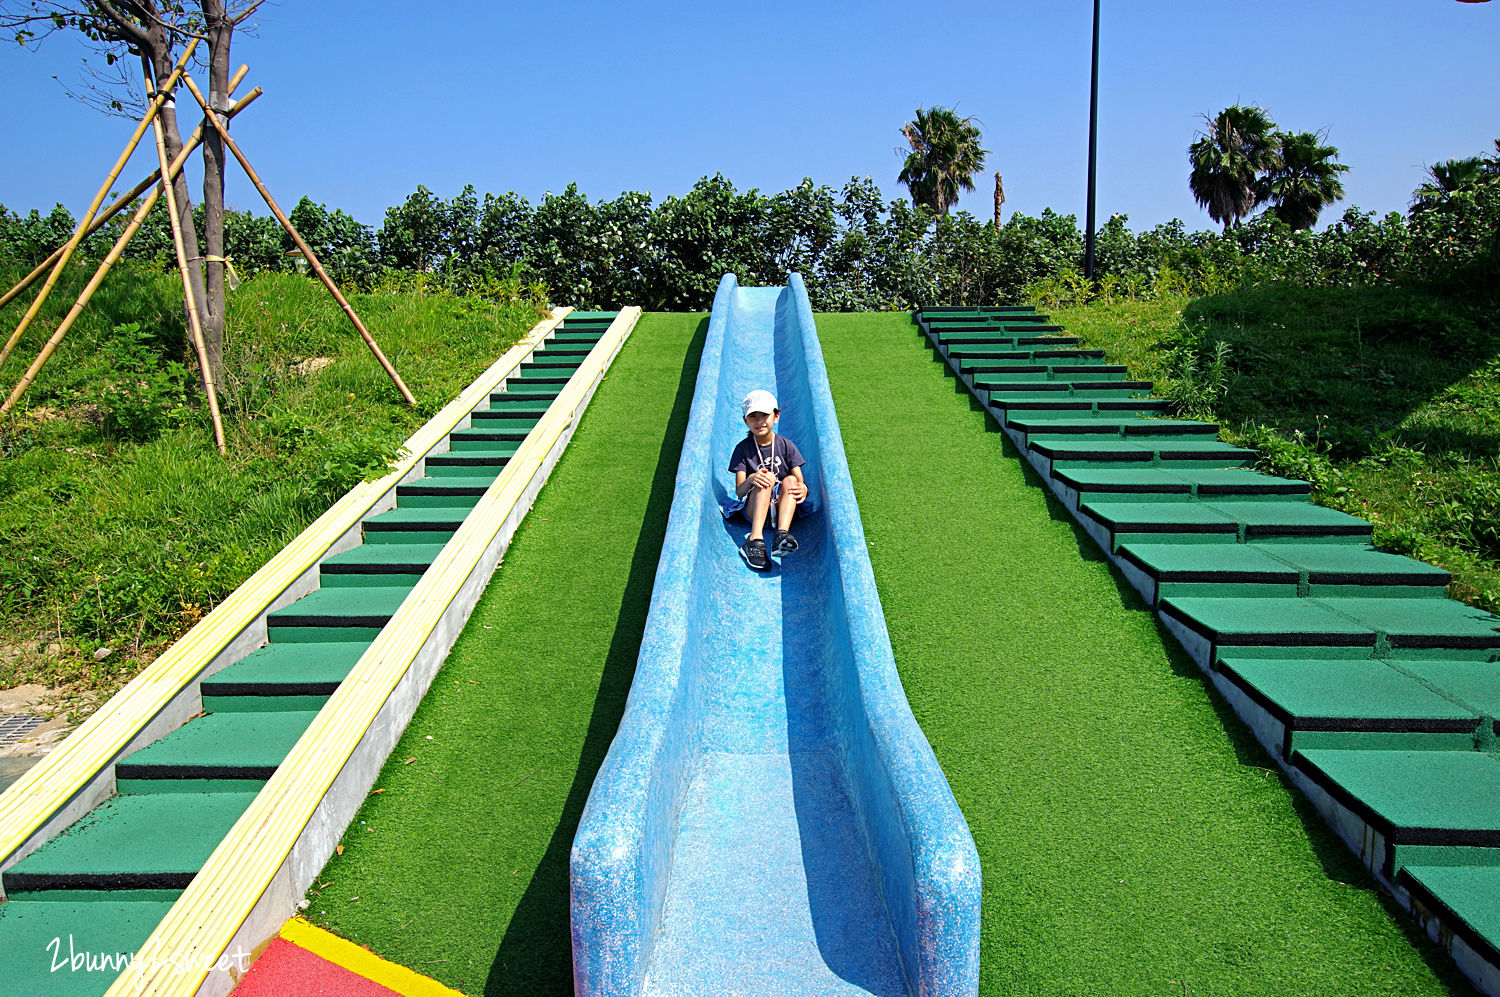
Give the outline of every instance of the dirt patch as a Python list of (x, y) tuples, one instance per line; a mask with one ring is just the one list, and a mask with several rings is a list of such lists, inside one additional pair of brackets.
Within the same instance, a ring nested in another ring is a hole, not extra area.
[(334, 362), (334, 358), (324, 357), (314, 357), (292, 365), (290, 369), (292, 373), (298, 376), (308, 376), (329, 366)]

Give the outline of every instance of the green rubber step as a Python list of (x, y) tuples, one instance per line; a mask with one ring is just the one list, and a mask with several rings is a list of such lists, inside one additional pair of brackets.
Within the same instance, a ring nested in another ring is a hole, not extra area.
[(124, 890), (180, 891), (185, 888), (256, 795), (249, 792), (218, 793), (154, 793), (114, 796), (2, 874), (6, 893), (14, 899), (68, 899), (69, 891)]
[(324, 642), (287, 644), (273, 643), (228, 666), (202, 682), (200, 688), (208, 708), (210, 696), (216, 700), (240, 697), (270, 700), (280, 697), (332, 695), (368, 647), (368, 642), (328, 640)]
[(1296, 752), (1292, 761), (1322, 788), (1395, 845), (1458, 845), (1500, 847), (1500, 757), (1481, 751), (1307, 749)]
[(409, 505), (409, 499), (428, 497), (456, 495), (470, 497), (480, 497), (494, 482), (498, 476), (476, 467), (476, 473), (438, 477), (426, 477), (405, 485), (398, 486), (398, 501), (404, 508)]
[[(414, 544), (365, 544), (325, 560), (320, 565), (321, 585), (336, 585), (341, 580), (353, 577), (365, 579), (380, 579), (390, 575), (421, 576), (443, 549), (443, 544)], [(475, 484), (471, 487), (480, 489), (480, 495), (487, 484)], [(442, 479), (448, 481), (465, 482), (473, 479)]]
[[(1391, 659), (1298, 659), (1225, 656), (1215, 665), (1217, 670), (1284, 727), (1282, 758), (1301, 747), (1356, 748), (1372, 734), (1449, 735), (1440, 742), (1461, 749), (1484, 717), (1489, 716), (1492, 732), (1500, 705), (1500, 664), (1477, 661), (1431, 661)], [(1482, 693), (1470, 699), (1455, 691), (1450, 673), (1459, 670), (1468, 674), (1456, 688)]]
[(116, 783), (121, 793), (177, 792), (173, 785), (180, 780), (233, 780), (243, 782), (269, 779), (317, 714), (292, 712), (228, 712), (195, 718), (159, 740), (116, 762)]
[(454, 533), (467, 517), (468, 510), (463, 508), (399, 508), (368, 518), (363, 522), (367, 542), (381, 542), (375, 537), (393, 533), (431, 534), (431, 537), (419, 536), (410, 538), (411, 542), (430, 543), (445, 543), (447, 538), (436, 535)]
[(531, 385), (517, 380), (511, 382), (501, 391), (492, 392), (490, 396), (490, 405), (493, 410), (495, 402), (509, 403), (525, 401), (532, 402), (552, 402), (561, 391), (561, 385)]
[(451, 450), (446, 453), (428, 456), (424, 461), (429, 477), (465, 476), (470, 477), (482, 472), (475, 469), (492, 468), (496, 473), (507, 464), (517, 449), (517, 445), (510, 443), (496, 443), (485, 449), (473, 449)]
[(1197, 421), (1165, 418), (1148, 418), (1129, 412), (1106, 411), (1058, 412), (1018, 408), (1006, 411), (1005, 426), (1027, 435), (1094, 434), (1108, 433), (1112, 429), (1126, 436), (1158, 435), (1217, 437), (1218, 424)]
[(1125, 374), (1125, 367), (1111, 367), (1106, 372), (1093, 375), (1080, 367), (1049, 372), (1046, 367), (1020, 366), (1003, 373), (983, 373), (974, 377), (974, 387), (981, 391), (1032, 391), (1063, 390), (1085, 391), (1095, 388), (1128, 388), (1135, 391), (1151, 391), (1152, 381), (1130, 381)]
[(0, 950), (5, 952), (4, 992), (27, 997), (101, 997), (119, 974), (99, 968), (103, 959), (110, 959), (110, 966), (123, 968), (136, 953), (173, 905), (171, 900), (126, 902), (34, 901), (12, 899), (0, 905)]
[(526, 415), (539, 417), (545, 414), (551, 403), (551, 399), (531, 399), (527, 398), (507, 399), (503, 394), (491, 395), (487, 411), (491, 413), (518, 415)]
[(471, 414), (471, 428), (477, 431), (502, 434), (502, 438), (509, 441), (520, 442), (526, 437), (539, 421), (540, 416), (518, 414), (509, 412), (478, 410)]
[(522, 420), (500, 417), (475, 420), (470, 429), (457, 429), (448, 435), (451, 446), (453, 439), (469, 439), (469, 441), (504, 442), (508, 444), (519, 444), (537, 425), (535, 418), (526, 418)]
[(987, 359), (962, 359), (954, 361), (963, 374), (1003, 373), (1015, 369), (1026, 370), (1071, 369), (1075, 372), (1088, 372), (1107, 371), (1118, 368), (1123, 374), (1124, 368), (1117, 365), (1101, 364), (1093, 357), (1072, 357), (1065, 355), (1048, 355), (1044, 357), (1038, 351), (1015, 360)]
[[(320, 588), (287, 607), (266, 614), (267, 626), (274, 636), (276, 628), (310, 628), (383, 627), (410, 592), (417, 580), (417, 576), (403, 576), (410, 580), (405, 584), (353, 588), (337, 586)], [(337, 639), (335, 634), (327, 634), (324, 639)]]
[(956, 344), (946, 351), (951, 359), (963, 361), (971, 359), (990, 360), (1013, 360), (1021, 362), (1042, 362), (1058, 358), (1073, 358), (1104, 359), (1103, 351), (1069, 347), (1064, 343), (1058, 342), (1048, 343), (1044, 342), (1033, 345), (985, 344)]
[(1098, 500), (1122, 501), (1137, 497), (1152, 501), (1189, 500), (1194, 498), (1241, 497), (1279, 497), (1305, 498), (1311, 493), (1308, 482), (1268, 475), (1244, 468), (1174, 470), (1166, 467), (1153, 466), (1141, 468), (1106, 468), (1084, 467), (1053, 471), (1053, 478), (1078, 493), (1081, 501)]
[(534, 361), (542, 361), (563, 358), (576, 359), (580, 360), (589, 354), (595, 344), (591, 342), (581, 342), (550, 339), (542, 344), (542, 346), (532, 352), (530, 359)]
[(425, 508), (430, 509), (451, 509), (470, 510), (476, 506), (482, 494), (467, 494), (454, 490), (430, 493), (398, 495), (399, 507), (409, 509)]
[(582, 363), (584, 358), (580, 356), (561, 356), (549, 358), (544, 356), (540, 353), (533, 353), (532, 358), (521, 365), (520, 370), (523, 372), (553, 370), (576, 370)]
[(618, 310), (575, 310), (566, 316), (563, 323), (564, 327), (576, 324), (595, 322), (601, 322), (606, 326), (614, 320), (619, 314)]
[(1062, 390), (990, 391), (987, 398), (991, 406), (1002, 409), (1029, 410), (1035, 412), (1058, 412), (1098, 410), (1146, 413), (1163, 413), (1171, 403), (1164, 399), (1145, 397), (1130, 388), (1119, 388), (1087, 390), (1068, 390), (1065, 386)]
[(520, 442), (507, 438), (513, 435), (502, 430), (491, 430), (485, 427), (466, 430), (456, 430), (449, 435), (449, 454), (459, 454), (477, 451), (506, 451), (512, 455), (518, 447)]
[(514, 373), (504, 380), (507, 387), (518, 384), (527, 386), (541, 384), (565, 385), (572, 376), (564, 370), (529, 370), (525, 373)]
[(1140, 533), (1163, 534), (1208, 532), (1236, 535), (1244, 542), (1285, 537), (1351, 538), (1368, 540), (1372, 528), (1368, 522), (1335, 510), (1301, 501), (1220, 501), (1206, 502), (1088, 501), (1079, 506), (1081, 512), (1111, 532), (1121, 541), (1128, 539), (1125, 534)]
[(1220, 648), (1239, 647), (1308, 647), (1390, 649), (1500, 649), (1500, 617), (1449, 599), (1379, 597), (1273, 598), (1233, 597), (1172, 597), (1163, 600), (1160, 612)]
[(1212, 464), (1217, 467), (1250, 466), (1258, 460), (1258, 452), (1204, 437), (1137, 437), (1123, 438), (1117, 435), (1076, 434), (1072, 435), (1031, 435), (1026, 440), (1028, 449), (1053, 461), (1118, 463), (1128, 465), (1159, 460), (1165, 462), (1191, 461)]
[(1461, 938), (1479, 956), (1493, 965), (1500, 965), (1500, 867), (1492, 865), (1429, 865), (1411, 864), (1402, 869), (1401, 883), (1412, 893), (1413, 899), (1440, 918), (1444, 928)]
[[(1158, 598), (1173, 595), (1204, 595), (1263, 594), (1290, 597), (1301, 595), (1316, 598), (1399, 594), (1403, 597), (1443, 598), (1450, 575), (1442, 569), (1365, 545), (1325, 543), (1236, 544), (1227, 549), (1189, 544), (1124, 542), (1116, 548), (1120, 557), (1152, 578), (1157, 584)], [(1262, 591), (1236, 593), (1236, 587), (1261, 586)]]
[(551, 341), (561, 343), (584, 343), (595, 344), (600, 340), (608, 325), (602, 325), (596, 328), (561, 329), (552, 334)]
[(1067, 345), (1076, 345), (1081, 341), (1078, 337), (1039, 331), (1034, 329), (1013, 329), (1008, 331), (988, 330), (952, 330), (936, 331), (934, 334), (941, 345), (1010, 344), (1036, 344), (1060, 346)]
[(923, 321), (930, 330), (973, 329), (1046, 326), (1051, 324), (1049, 316), (1033, 313), (1013, 313), (1009, 314), (924, 316)]

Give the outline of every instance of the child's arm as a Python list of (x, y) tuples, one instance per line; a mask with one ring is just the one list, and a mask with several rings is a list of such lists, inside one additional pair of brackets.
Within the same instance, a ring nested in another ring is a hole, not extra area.
[(782, 479), (783, 487), (796, 498), (797, 502), (801, 503), (807, 498), (808, 490), (802, 472), (801, 465), (793, 468), (791, 472)]
[(776, 484), (776, 479), (770, 470), (761, 469), (751, 474), (743, 470), (736, 471), (736, 497), (743, 499), (754, 487), (769, 488)]

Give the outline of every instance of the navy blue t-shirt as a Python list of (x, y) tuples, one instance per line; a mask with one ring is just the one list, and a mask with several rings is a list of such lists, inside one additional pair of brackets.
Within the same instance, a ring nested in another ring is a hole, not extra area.
[(752, 475), (763, 467), (772, 471), (778, 481), (791, 474), (793, 469), (802, 466), (806, 463), (795, 444), (783, 435), (775, 434), (770, 448), (758, 445), (748, 433), (736, 446), (731, 455), (729, 469), (732, 474), (744, 470), (747, 475)]

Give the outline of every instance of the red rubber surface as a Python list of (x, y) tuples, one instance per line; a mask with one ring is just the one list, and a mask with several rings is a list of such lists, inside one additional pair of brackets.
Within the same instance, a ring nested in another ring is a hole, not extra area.
[(255, 963), (233, 992), (234, 997), (401, 997), (397, 992), (351, 972), (278, 936)]

